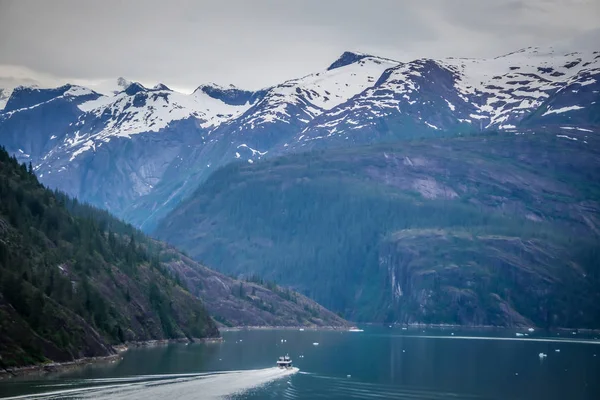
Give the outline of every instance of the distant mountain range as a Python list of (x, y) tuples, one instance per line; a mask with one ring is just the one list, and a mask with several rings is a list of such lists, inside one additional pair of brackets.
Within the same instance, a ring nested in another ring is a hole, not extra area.
[(566, 135), (571, 131), (592, 135), (600, 131), (600, 52), (558, 54), (551, 49), (529, 48), (491, 59), (425, 59), (401, 62), (364, 54), (345, 52), (325, 70), (258, 91), (247, 91), (232, 86), (202, 85), (190, 94), (181, 94), (161, 84), (151, 89), (122, 78), (107, 87), (88, 88), (72, 85), (48, 88), (0, 82), (0, 142), (22, 162), (31, 162), (41, 182), (110, 211), (147, 231), (152, 231), (159, 221), (182, 200), (186, 198), (218, 167), (237, 161), (252, 163), (260, 159), (312, 149), (355, 146), (415, 137), (432, 137), (492, 130), (520, 133), (542, 129)]

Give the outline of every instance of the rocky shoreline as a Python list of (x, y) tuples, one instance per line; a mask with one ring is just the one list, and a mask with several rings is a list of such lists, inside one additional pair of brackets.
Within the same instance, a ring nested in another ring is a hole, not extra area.
[(105, 356), (91, 357), (87, 357), (65, 362), (50, 362), (42, 364), (11, 368), (4, 369), (0, 369), (0, 380), (7, 379), (38, 375), (39, 376), (55, 373), (64, 372), (92, 364), (101, 363), (114, 363), (122, 359), (121, 353), (122, 353), (132, 348), (151, 347), (161, 346), (176, 343), (220, 343), (223, 341), (222, 337), (213, 337), (209, 338), (192, 338), (191, 340), (186, 338), (172, 339), (166, 339), (128, 342), (123, 344), (112, 346), (115, 353)]

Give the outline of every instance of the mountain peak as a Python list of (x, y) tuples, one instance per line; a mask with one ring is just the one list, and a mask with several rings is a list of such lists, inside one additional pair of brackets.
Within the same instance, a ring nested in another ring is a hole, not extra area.
[(202, 93), (230, 105), (243, 105), (247, 103), (253, 103), (260, 92), (254, 92), (241, 89), (233, 85), (223, 86), (213, 83), (200, 85), (194, 92), (195, 95)]
[(236, 86), (232, 84), (225, 86), (215, 83), (212, 82), (198, 86), (194, 92), (194, 93), (199, 92), (203, 92), (208, 94), (208, 92), (215, 90), (223, 91), (232, 90), (239, 90)]
[(171, 91), (171, 89), (167, 86), (161, 83), (159, 83), (153, 87), (153, 90), (160, 90)]
[(144, 86), (137, 82), (132, 82), (134, 83), (129, 84), (125, 90), (124, 91), (127, 95), (131, 96), (136, 94), (140, 92), (144, 92), (148, 90), (144, 87)]
[(371, 56), (364, 53), (353, 52), (349, 51), (345, 51), (338, 59), (327, 68), (327, 70), (332, 70), (336, 68), (342, 67), (356, 62), (362, 59)]

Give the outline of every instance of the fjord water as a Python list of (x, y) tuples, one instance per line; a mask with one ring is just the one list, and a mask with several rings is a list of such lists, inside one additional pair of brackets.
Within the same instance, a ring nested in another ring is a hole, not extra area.
[[(366, 327), (364, 332), (273, 330), (223, 332), (224, 342), (215, 344), (176, 344), (158, 347), (133, 349), (125, 353), (122, 360), (115, 363), (91, 366), (69, 373), (37, 380), (13, 380), (0, 382), (0, 397), (38, 394), (35, 398), (62, 399), (96, 398), (105, 399), (161, 399), (165, 398), (196, 399), (226, 398), (237, 399), (459, 399), (600, 399), (600, 343), (597, 339), (570, 332), (553, 333), (535, 332), (517, 337), (514, 331), (473, 331)], [(277, 357), (288, 353), (299, 371), (283, 371), (272, 367)], [(548, 354), (546, 358), (539, 358), (540, 353)]]

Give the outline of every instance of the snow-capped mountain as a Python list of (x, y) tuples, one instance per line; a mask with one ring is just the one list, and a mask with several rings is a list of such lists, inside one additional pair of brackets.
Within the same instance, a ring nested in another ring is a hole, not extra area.
[(42, 182), (106, 208), (140, 226), (149, 228), (218, 167), (233, 161), (254, 162), (262, 158), (315, 147), (344, 146), (417, 136), (427, 136), (494, 129), (499, 130), (548, 129), (577, 131), (589, 134), (600, 129), (600, 52), (561, 53), (548, 49), (529, 48), (491, 59), (423, 59), (401, 62), (364, 54), (345, 52), (325, 70), (258, 91), (248, 91), (231, 86), (201, 85), (191, 94), (178, 93), (161, 84), (149, 88), (122, 78), (87, 88), (71, 84), (51, 89), (5, 84), (1, 94), (6, 99), (0, 105), (0, 143), (22, 160), (31, 160)]
[[(516, 128), (536, 111), (556, 102), (558, 97), (562, 98), (560, 107), (556, 106), (550, 114), (542, 113), (537, 120), (537, 125), (568, 122), (575, 111), (587, 109), (581, 102), (593, 107), (598, 96), (600, 73), (600, 52), (559, 54), (534, 48), (530, 48), (492, 59), (474, 59), (418, 60), (408, 63), (401, 63), (385, 72), (376, 84), (354, 97), (351, 101), (323, 114), (295, 136), (296, 146), (310, 145), (312, 141), (335, 137), (356, 142), (371, 142), (371, 137), (363, 132), (388, 134), (390, 130), (404, 134), (407, 128), (425, 134), (427, 130), (432, 131), (453, 130), (457, 131), (490, 129), (511, 130)], [(577, 123), (590, 122), (591, 116)], [(547, 116), (551, 114), (557, 114), (555, 120)], [(596, 109), (592, 115), (599, 115)]]

